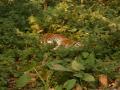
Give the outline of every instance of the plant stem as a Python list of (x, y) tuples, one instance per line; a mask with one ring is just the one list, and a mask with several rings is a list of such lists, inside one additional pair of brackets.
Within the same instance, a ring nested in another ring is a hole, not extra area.
[(45, 86), (45, 90), (48, 90), (48, 86), (44, 80), (38, 72), (34, 66), (33, 68), (40, 79), (44, 85)]

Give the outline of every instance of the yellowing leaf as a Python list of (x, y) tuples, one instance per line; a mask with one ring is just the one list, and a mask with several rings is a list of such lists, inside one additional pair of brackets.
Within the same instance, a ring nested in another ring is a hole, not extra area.
[(81, 63), (76, 61), (77, 60), (74, 60), (71, 65), (72, 69), (76, 71), (84, 70), (85, 68)]
[(34, 16), (30, 16), (29, 18), (28, 16), (29, 23), (31, 24), (35, 22), (36, 22), (36, 18)]
[(83, 73), (78, 73), (74, 74), (74, 76), (79, 78), (83, 78)]
[(95, 81), (95, 80), (94, 76), (91, 75), (87, 73), (84, 73), (83, 80), (88, 82), (91, 81)]
[(73, 79), (66, 81), (64, 84), (64, 88), (66, 88), (66, 90), (70, 90), (75, 86), (76, 82), (76, 80), (74, 79)]
[(59, 64), (55, 64), (50, 67), (50, 68), (54, 70), (61, 71), (71, 71), (69, 69)]

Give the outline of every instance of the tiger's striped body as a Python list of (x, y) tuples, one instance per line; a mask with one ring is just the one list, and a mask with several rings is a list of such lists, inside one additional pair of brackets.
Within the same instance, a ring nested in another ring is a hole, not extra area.
[(71, 46), (75, 46), (76, 47), (81, 46), (80, 42), (77, 42), (68, 38), (63, 35), (59, 34), (53, 34), (50, 33), (43, 35), (42, 39), (42, 43), (46, 44), (45, 43), (51, 44), (55, 44), (57, 46), (53, 49), (55, 50), (59, 47), (62, 46), (66, 48)]

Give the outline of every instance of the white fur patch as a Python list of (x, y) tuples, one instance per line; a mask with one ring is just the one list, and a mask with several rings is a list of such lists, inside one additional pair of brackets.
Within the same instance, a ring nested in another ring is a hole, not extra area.
[(54, 42), (52, 41), (47, 41), (48, 44), (52, 44)]

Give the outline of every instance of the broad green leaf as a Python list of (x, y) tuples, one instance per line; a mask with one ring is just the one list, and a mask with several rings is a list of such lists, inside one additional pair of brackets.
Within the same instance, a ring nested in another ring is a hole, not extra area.
[(71, 71), (71, 70), (59, 64), (54, 64), (49, 67), (49, 68), (53, 70), (60, 71)]
[(58, 71), (72, 71), (70, 69), (65, 67), (66, 66), (61, 65), (62, 61), (58, 60), (50, 62), (48, 62), (47, 65), (50, 69)]
[(94, 61), (95, 60), (95, 56), (94, 53), (91, 53), (89, 56), (89, 60)]
[(62, 86), (58, 86), (58, 84), (55, 88), (55, 90), (62, 90)]
[(66, 81), (64, 84), (64, 88), (66, 88), (66, 90), (70, 90), (75, 86), (76, 82), (76, 80), (74, 79), (73, 79)]
[(83, 77), (83, 73), (77, 73), (72, 76), (74, 76), (80, 78), (81, 78)]
[(95, 80), (94, 76), (91, 75), (87, 73), (84, 73), (84, 75), (82, 79), (85, 81), (89, 82), (90, 81), (95, 81)]
[(85, 68), (81, 63), (76, 61), (77, 60), (74, 60), (71, 65), (72, 69), (76, 71), (84, 70)]
[(96, 58), (95, 59), (94, 53), (91, 53), (86, 60), (86, 63), (90, 66), (94, 66)]
[(88, 52), (83, 52), (82, 54), (83, 58), (87, 58), (89, 54)]
[(25, 86), (31, 79), (31, 77), (29, 75), (25, 74), (23, 74), (16, 82), (16, 87), (21, 88)]

